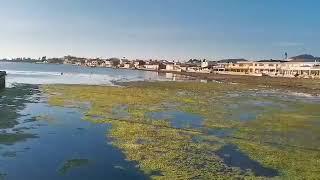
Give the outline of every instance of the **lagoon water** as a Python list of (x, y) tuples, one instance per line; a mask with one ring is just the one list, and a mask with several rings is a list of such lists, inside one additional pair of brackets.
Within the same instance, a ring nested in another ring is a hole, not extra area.
[(160, 75), (156, 72), (144, 71), (139, 71), (122, 69), (102, 68), (94, 68), (78, 66), (59, 64), (41, 64), (27, 63), (5, 62), (0, 62), (0, 70), (6, 71), (8, 75), (7, 78), (7, 86), (11, 86), (13, 83), (36, 84), (79, 84), (102, 85), (112, 85), (112, 81), (130, 81), (153, 80), (162, 80), (166, 79), (165, 75)]
[(81, 179), (148, 179), (138, 168), (134, 162), (126, 161), (123, 153), (118, 149), (111, 145), (111, 140), (107, 138), (107, 132), (110, 127), (107, 125), (96, 124), (83, 120), (82, 114), (79, 110), (70, 108), (54, 107), (49, 106), (46, 102), (46, 98), (42, 96), (36, 85), (41, 84), (80, 84), (103, 85), (111, 85), (115, 81), (161, 80), (166, 78), (160, 76), (155, 72), (139, 71), (118, 69), (102, 68), (91, 68), (68, 65), (42, 64), (19, 63), (9, 62), (0, 62), (0, 69), (7, 71), (7, 88), (1, 91), (0, 108), (0, 179)]
[[(96, 124), (83, 120), (82, 114), (79, 110), (70, 108), (54, 107), (48, 105), (45, 98), (40, 95), (36, 90), (36, 86), (24, 85), (20, 85), (17, 87), (7, 88), (1, 92), (1, 99), (0, 104), (5, 111), (0, 111), (1, 132), (0, 135), (0, 169), (1, 177), (8, 179), (95, 179), (148, 179), (139, 170), (133, 162), (126, 161), (122, 152), (110, 144), (111, 140), (107, 138), (106, 133), (110, 127), (108, 125)], [(17, 95), (17, 89), (23, 89)], [(27, 93), (32, 91), (35, 93)]]
[[(0, 91), (0, 179), (112, 179), (149, 179), (141, 171), (135, 162), (127, 161), (123, 153), (111, 144), (112, 140), (108, 138), (107, 133), (110, 128), (109, 124), (97, 124), (83, 120), (83, 110), (70, 108), (48, 106), (46, 97), (39, 91), (39, 84), (79, 84), (102, 85), (113, 85), (113, 81), (170, 80), (176, 80), (169, 74), (160, 74), (153, 72), (103, 68), (91, 68), (68, 65), (40, 64), (0, 62), (0, 70), (7, 70), (7, 88)], [(305, 101), (320, 102), (320, 98), (299, 96), (277, 92), (268, 92), (252, 90), (247, 92), (240, 92), (236, 94), (226, 94), (225, 98), (232, 98), (237, 103), (230, 104), (226, 103), (218, 105), (225, 106), (226, 118), (247, 122), (256, 120), (258, 116), (274, 108), (287, 108), (288, 102)], [(172, 127), (180, 129), (189, 128), (203, 131), (203, 133), (221, 138), (225, 138), (233, 134), (236, 129), (210, 128), (204, 128), (204, 119), (200, 115), (190, 114), (173, 109), (169, 111), (149, 113), (150, 118), (156, 120), (161, 119), (170, 120)], [(252, 160), (247, 156), (243, 154), (233, 145), (228, 145), (216, 152), (228, 166), (237, 167), (244, 170), (249, 169), (258, 175), (270, 177), (278, 175), (277, 171), (262, 166), (257, 162)], [(115, 108), (114, 117), (127, 118), (128, 107), (123, 105)]]

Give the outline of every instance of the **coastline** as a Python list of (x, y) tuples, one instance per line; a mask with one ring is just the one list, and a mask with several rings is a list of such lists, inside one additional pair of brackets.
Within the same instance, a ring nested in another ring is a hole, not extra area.
[[(314, 96), (320, 96), (320, 79), (299, 78), (279, 77), (260, 76), (238, 75), (217, 74), (209, 73), (187, 72), (170, 71), (164, 70), (141, 69), (127, 68), (104, 67), (102, 68), (111, 69), (127, 70), (140, 71), (145, 71), (161, 73), (165, 74), (166, 73), (171, 73), (174, 75), (179, 75), (188, 77), (188, 78), (197, 80), (216, 81), (230, 83), (236, 83), (249, 85), (264, 86), (280, 89), (287, 91), (292, 91), (300, 93), (305, 93), (310, 94)], [(47, 64), (52, 64), (51, 62)], [(85, 67), (84, 65), (80, 67)], [(94, 69), (94, 67), (90, 67)], [(20, 62), (15, 62), (18, 63)]]
[(316, 79), (307, 79), (280, 77), (257, 76), (235, 75), (210, 74), (190, 73), (179, 72), (175, 74), (177, 74), (186, 75), (200, 79), (203, 79), (211, 81), (217, 81), (233, 83), (238, 83), (250, 85), (265, 86), (290, 90), (306, 93), (308, 93), (314, 95), (319, 95), (320, 93), (320, 80)]
[[(319, 101), (293, 95), (281, 89), (274, 90), (274, 86), (268, 87), (259, 85), (254, 81), (244, 81), (248, 83), (229, 83), (232, 79), (228, 75), (226, 83), (202, 83), (198, 81), (174, 82), (176, 81), (166, 82), (130, 81), (119, 86), (50, 84), (40, 86), (39, 92), (47, 98), (45, 102), (49, 105), (47, 111), (58, 108), (62, 110), (50, 115), (41, 112), (33, 118), (40, 121), (51, 123), (59, 120), (65, 122), (65, 117), (58, 114), (64, 112), (73, 117), (72, 113), (68, 113), (68, 108), (77, 108), (83, 115), (84, 123), (95, 123), (99, 128), (110, 124), (110, 130), (103, 130), (95, 137), (96, 143), (103, 143), (106, 136), (109, 140), (110, 148), (118, 148), (123, 154), (123, 159), (127, 159), (129, 163), (137, 163), (138, 170), (132, 169), (133, 173), (137, 171), (152, 179), (175, 179), (179, 178), (190, 179), (195, 176), (204, 179), (231, 179), (235, 178), (244, 179), (278, 178), (288, 179), (295, 177), (312, 179), (318, 176), (316, 169), (319, 156), (319, 134), (318, 121), (313, 119), (319, 116)], [(68, 156), (63, 162), (63, 168), (78, 162), (92, 162), (93, 158)], [(230, 153), (232, 159), (241, 158), (245, 165), (234, 163), (222, 154)], [(215, 76), (214, 74), (195, 74), (197, 78)], [(79, 126), (71, 122), (71, 127), (78, 127), (74, 130), (79, 132)], [(81, 145), (87, 146), (87, 141), (79, 141)], [(173, 73), (187, 76), (189, 73)], [(91, 168), (84, 163), (83, 168)], [(96, 132), (96, 129), (84, 131)], [(22, 89), (17, 87), (18, 94)], [(310, 162), (305, 159), (316, 159)], [(25, 91), (31, 95), (31, 91)], [(67, 133), (65, 137), (71, 137)], [(98, 150), (94, 148), (90, 151)]]
[(199, 80), (215, 81), (229, 83), (237, 83), (249, 85), (253, 85), (270, 87), (293, 91), (300, 93), (305, 93), (310, 94), (314, 96), (320, 96), (320, 79), (298, 78), (280, 77), (260, 76), (238, 75), (219, 74), (207, 73), (184, 72), (172, 71), (160, 70), (138, 69), (131, 69), (134, 70), (149, 71), (161, 73), (171, 73), (177, 75), (187, 76)]

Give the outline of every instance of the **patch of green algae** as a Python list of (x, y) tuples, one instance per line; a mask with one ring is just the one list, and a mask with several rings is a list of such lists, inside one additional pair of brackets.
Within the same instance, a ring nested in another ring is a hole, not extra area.
[(83, 166), (87, 166), (89, 164), (89, 160), (87, 159), (68, 159), (70, 160), (66, 160), (63, 165), (59, 170), (59, 173), (64, 174), (66, 174), (71, 170), (75, 168), (81, 167)]
[(318, 179), (320, 176), (320, 126), (319, 122), (320, 116), (320, 112), (315, 109), (319, 108), (319, 104), (313, 103), (304, 103), (292, 102), (292, 108), (274, 110), (273, 112), (268, 115), (263, 115), (259, 117), (257, 121), (254, 121), (243, 124), (242, 126), (235, 135), (238, 138), (232, 140), (233, 143), (238, 145), (242, 151), (246, 152), (250, 155), (252, 159), (256, 159), (263, 164), (270, 167), (281, 170), (284, 179)]
[[(120, 87), (90, 86), (74, 86), (54, 85), (44, 86), (43, 89), (49, 96), (50, 105), (79, 107), (83, 103), (89, 103), (90, 106), (86, 113), (86, 119), (98, 123), (110, 123), (113, 127), (108, 133), (114, 140), (113, 144), (123, 150), (128, 160), (137, 161), (141, 169), (154, 179), (260, 179), (264, 177), (256, 177), (252, 171), (243, 172), (236, 168), (227, 167), (215, 152), (228, 143), (236, 144), (242, 151), (247, 153), (250, 157), (265, 166), (279, 170), (281, 179), (316, 179), (320, 174), (320, 153), (317, 148), (320, 144), (319, 131), (319, 115), (316, 110), (320, 107), (318, 103), (299, 102), (284, 100), (272, 97), (251, 96), (250, 87), (236, 84), (169, 82), (136, 82), (124, 84)], [(183, 111), (200, 115), (204, 118), (204, 128), (231, 128), (236, 130), (232, 136), (221, 138), (207, 134), (198, 129), (174, 129), (167, 120), (155, 121), (146, 116), (148, 112), (172, 110)], [(249, 121), (240, 121), (231, 115), (239, 112), (258, 112), (257, 116)], [(280, 108), (273, 104), (269, 106), (246, 106), (241, 102), (245, 102), (249, 99), (259, 102), (271, 101), (276, 104), (286, 105)], [(127, 106), (126, 112), (130, 116), (114, 117), (114, 109), (120, 106)], [(245, 110), (233, 109), (227, 108), (230, 104), (236, 107), (245, 107)], [(248, 92), (247, 96), (228, 96), (228, 94), (240, 94), (244, 92)], [(199, 142), (194, 141), (195, 136), (206, 140)]]
[[(110, 136), (116, 139), (114, 145), (123, 149), (128, 159), (138, 161), (140, 168), (154, 179), (227, 179), (245, 177), (237, 170), (226, 167), (218, 157), (213, 153), (220, 148), (222, 144), (194, 143), (191, 138), (198, 133), (187, 133), (183, 131), (169, 128), (158, 128), (158, 126), (134, 123), (122, 122), (115, 122), (111, 131)], [(161, 176), (157, 175), (153, 175), (153, 172), (161, 172)], [(215, 142), (218, 140), (213, 137), (209, 140)]]

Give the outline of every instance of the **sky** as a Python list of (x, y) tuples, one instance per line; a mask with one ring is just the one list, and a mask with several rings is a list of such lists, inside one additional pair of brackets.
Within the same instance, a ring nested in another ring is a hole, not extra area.
[(0, 0), (0, 57), (4, 58), (19, 57), (61, 57), (65, 55), (70, 55), (90, 57), (120, 57), (148, 59), (148, 58), (167, 59), (182, 61), (192, 58), (204, 58), (212, 60), (225, 58), (274, 59), (283, 58), (285, 51), (290, 56), (307, 53), (320, 57), (320, 1), (316, 0), (170, 0)]

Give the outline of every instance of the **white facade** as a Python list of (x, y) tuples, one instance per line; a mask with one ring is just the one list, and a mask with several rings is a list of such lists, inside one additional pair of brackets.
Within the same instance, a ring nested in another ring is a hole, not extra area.
[(235, 74), (239, 75), (243, 74), (254, 75), (258, 75), (281, 76), (289, 77), (300, 76), (310, 76), (314, 77), (320, 75), (320, 63), (318, 62), (263, 62), (247, 61), (243, 61), (241, 62), (233, 63), (229, 63), (221, 65), (221, 66), (225, 67), (220, 69), (218, 68), (215, 69), (217, 73), (228, 74)]
[(201, 60), (201, 68), (207, 68), (209, 66), (208, 61), (204, 59), (205, 60)]
[(181, 70), (182, 70), (180, 66), (175, 64), (176, 63), (170, 63), (166, 64), (166, 69), (164, 70), (168, 71), (172, 71), (181, 72)]
[(320, 63), (318, 62), (289, 62), (281, 64), (281, 68), (282, 74), (284, 74), (286, 76), (293, 76), (299, 74), (297, 75), (308, 76), (319, 76), (320, 74)]
[(174, 64), (173, 63), (171, 64), (166, 64), (166, 70), (169, 71), (173, 71), (174, 69)]
[(133, 64), (135, 68), (138, 68), (139, 66), (139, 61), (134, 61), (134, 64)]
[(112, 62), (108, 60), (104, 60), (104, 67), (112, 67)]
[(132, 64), (126, 63), (124, 65), (123, 63), (123, 68), (128, 69), (132, 66), (130, 65)]
[(144, 68), (150, 70), (158, 70), (159, 69), (159, 65), (157, 64), (148, 64), (144, 65)]

